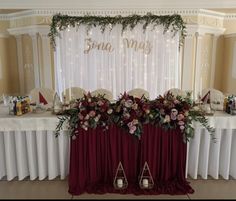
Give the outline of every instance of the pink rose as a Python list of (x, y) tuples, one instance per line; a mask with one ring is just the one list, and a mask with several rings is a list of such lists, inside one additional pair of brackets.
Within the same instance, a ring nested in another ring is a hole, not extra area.
[(129, 133), (133, 134), (135, 132), (136, 128), (136, 126), (132, 126), (129, 131)]
[(184, 130), (185, 128), (182, 124), (180, 127), (181, 130)]
[(89, 112), (89, 115), (90, 117), (94, 117), (96, 114), (96, 112), (92, 110), (92, 111)]
[(80, 120), (83, 120), (84, 116), (80, 113), (79, 112), (78, 116)]
[(179, 121), (178, 124), (179, 125), (181, 126), (185, 124), (183, 121)]
[(181, 102), (179, 100), (175, 99), (174, 102), (174, 104), (179, 104)]
[(128, 113), (124, 113), (124, 115), (123, 115), (125, 119), (129, 119), (130, 118), (130, 114)]
[(85, 117), (85, 120), (88, 120), (89, 119), (89, 115), (88, 113)]
[(102, 106), (104, 104), (103, 101), (100, 100), (96, 103), (100, 106)]
[(182, 114), (178, 114), (177, 119), (180, 121), (184, 119), (184, 115)]

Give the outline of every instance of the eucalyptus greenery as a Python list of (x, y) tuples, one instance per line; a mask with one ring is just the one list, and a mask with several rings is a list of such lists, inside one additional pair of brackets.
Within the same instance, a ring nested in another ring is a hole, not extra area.
[(72, 16), (57, 14), (53, 16), (49, 35), (51, 43), (54, 48), (56, 47), (55, 37), (59, 37), (59, 31), (65, 30), (69, 27), (78, 27), (81, 25), (87, 25), (87, 29), (99, 26), (103, 33), (107, 27), (111, 30), (116, 25), (122, 25), (122, 34), (124, 30), (128, 29), (132, 30), (136, 25), (142, 23), (143, 25), (143, 31), (145, 31), (148, 25), (152, 25), (154, 29), (158, 25), (164, 25), (164, 34), (169, 30), (173, 33), (173, 37), (178, 31), (180, 34), (180, 44), (182, 44), (186, 33), (186, 27), (184, 22), (181, 16), (177, 14), (157, 16), (150, 13), (146, 13), (148, 14), (141, 16), (136, 14), (127, 16), (120, 16), (120, 15), (112, 17), (110, 16), (93, 16), (89, 15), (81, 16)]

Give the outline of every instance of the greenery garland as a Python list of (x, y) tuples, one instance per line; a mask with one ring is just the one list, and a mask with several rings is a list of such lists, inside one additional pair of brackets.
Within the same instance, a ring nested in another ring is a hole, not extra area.
[(68, 28), (69, 26), (74, 27), (78, 27), (81, 25), (87, 25), (88, 29), (93, 27), (100, 26), (102, 32), (104, 32), (107, 26), (111, 31), (114, 26), (119, 24), (122, 25), (122, 32), (128, 28), (131, 30), (138, 24), (141, 23), (143, 24), (143, 30), (145, 31), (148, 25), (151, 24), (153, 25), (153, 29), (158, 25), (164, 25), (164, 34), (168, 30), (173, 31), (173, 36), (178, 32), (180, 32), (180, 45), (183, 44), (184, 37), (186, 36), (186, 28), (185, 23), (180, 15), (176, 14), (170, 15), (157, 16), (150, 13), (145, 14), (147, 15), (141, 16), (136, 14), (123, 17), (119, 15), (114, 17), (108, 16), (92, 16), (88, 15), (82, 16), (72, 16), (57, 14), (53, 16), (52, 21), (50, 28), (50, 33), (47, 35), (50, 37), (51, 43), (54, 48), (56, 47), (55, 37), (59, 37), (59, 32)]

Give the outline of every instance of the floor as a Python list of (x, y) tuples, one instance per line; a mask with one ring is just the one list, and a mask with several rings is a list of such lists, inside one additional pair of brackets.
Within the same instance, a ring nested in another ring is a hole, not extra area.
[(166, 195), (144, 196), (137, 196), (130, 194), (126, 195), (114, 194), (106, 194), (102, 195), (90, 194), (83, 194), (80, 196), (71, 196), (68, 192), (68, 185), (67, 180), (60, 180), (58, 179), (50, 181), (46, 180), (42, 181), (31, 181), (27, 180), (19, 181), (15, 180), (11, 181), (0, 181), (0, 199), (145, 199), (205, 199), (236, 199), (236, 180), (222, 180), (224, 179), (216, 180), (212, 179), (204, 180), (201, 179), (197, 180), (189, 180), (192, 187), (196, 192), (193, 194), (177, 196)]

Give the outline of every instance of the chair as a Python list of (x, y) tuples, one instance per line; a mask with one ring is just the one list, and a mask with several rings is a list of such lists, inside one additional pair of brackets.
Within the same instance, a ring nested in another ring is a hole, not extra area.
[(30, 91), (29, 95), (31, 98), (31, 102), (36, 102), (37, 104), (41, 102), (41, 99), (45, 100), (48, 104), (51, 103), (49, 104), (53, 103), (54, 95), (55, 95), (55, 91), (51, 89), (47, 88), (35, 88)]
[(216, 89), (212, 88), (207, 88), (202, 90), (202, 97), (204, 97), (209, 91), (210, 93), (210, 104), (212, 109), (215, 110), (223, 110), (224, 98), (225, 98), (224, 94), (220, 91)]
[(112, 92), (106, 89), (99, 88), (101, 89), (97, 89), (91, 92), (92, 97), (93, 96), (104, 95), (104, 98), (109, 99), (107, 100), (111, 101), (113, 100), (113, 96)]
[(127, 92), (128, 94), (138, 98), (141, 98), (142, 96), (146, 96), (144, 97), (149, 98), (149, 92), (143, 89), (139, 88), (134, 88), (136, 89), (133, 89)]
[(172, 88), (165, 92), (166, 95), (168, 92), (171, 93), (174, 97), (178, 96), (185, 97), (187, 96), (187, 93), (184, 91), (178, 88)]
[(68, 102), (72, 100), (82, 98), (86, 92), (85, 90), (79, 87), (70, 87), (72, 88), (67, 88), (66, 90), (62, 92), (62, 97), (65, 97), (66, 100), (64, 101)]

